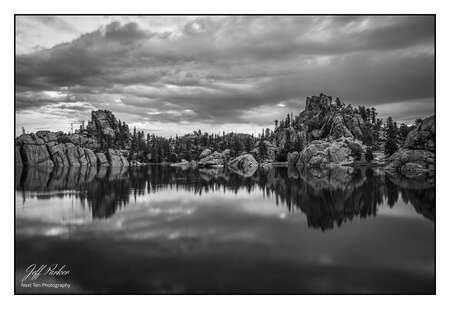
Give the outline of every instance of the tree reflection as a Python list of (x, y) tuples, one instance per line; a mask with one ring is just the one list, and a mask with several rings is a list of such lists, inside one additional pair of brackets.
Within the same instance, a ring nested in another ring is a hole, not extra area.
[[(159, 165), (153, 165), (136, 168), (103, 168), (99, 169), (86, 167), (72, 168), (55, 168), (51, 170), (32, 168), (17, 170), (15, 179), (16, 189), (22, 193), (22, 198), (26, 199), (28, 194), (47, 192), (57, 195), (74, 195), (79, 198), (84, 206), (90, 208), (94, 218), (106, 218), (111, 216), (119, 209), (126, 206), (131, 198), (155, 193), (161, 190), (184, 190), (200, 196), (209, 192), (219, 191), (234, 193), (244, 190), (249, 193), (260, 191), (267, 198), (273, 198), (277, 204), (285, 207), (290, 211), (302, 211), (307, 216), (308, 226), (325, 230), (340, 226), (356, 217), (363, 218), (376, 215), (380, 206), (384, 204), (394, 207), (401, 197), (404, 202), (412, 204), (416, 211), (431, 220), (435, 221), (435, 187), (421, 186), (421, 182), (403, 179), (393, 176), (386, 176), (381, 170), (341, 168), (321, 170), (311, 169), (303, 171), (292, 168), (274, 168), (267, 171), (260, 169), (251, 177), (245, 178), (225, 169), (183, 169)], [(37, 198), (50, 198), (52, 194), (37, 194)]]

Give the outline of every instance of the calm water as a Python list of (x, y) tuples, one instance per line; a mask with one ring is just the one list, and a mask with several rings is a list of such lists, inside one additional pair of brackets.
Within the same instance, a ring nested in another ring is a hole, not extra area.
[[(58, 169), (47, 171), (32, 169), (16, 172), (16, 239), (15, 243), (16, 291), (22, 293), (256, 293), (434, 293), (435, 226), (435, 192), (433, 187), (391, 179), (374, 170), (356, 170), (350, 175), (341, 170), (300, 173), (296, 169), (277, 168), (267, 172), (260, 170), (248, 179), (222, 170), (210, 171), (185, 170), (163, 166), (148, 166), (126, 170)], [(34, 281), (38, 283), (69, 283), (71, 288), (25, 287), (20, 284), (30, 264), (49, 265), (54, 263), (71, 271), (68, 275), (42, 275)]]

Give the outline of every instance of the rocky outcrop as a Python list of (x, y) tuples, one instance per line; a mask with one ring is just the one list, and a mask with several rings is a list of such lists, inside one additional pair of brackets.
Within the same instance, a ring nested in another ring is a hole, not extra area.
[(98, 149), (99, 145), (99, 144), (96, 138), (92, 137), (88, 137), (84, 135), (80, 134), (65, 134), (67, 135), (62, 135), (58, 137), (58, 142), (61, 143), (71, 143), (77, 146), (83, 147), (84, 148), (88, 148), (92, 150), (94, 150)]
[(15, 146), (15, 167), (22, 167), (23, 165), (22, 159), (20, 151), (20, 146), (16, 145)]
[(387, 163), (386, 170), (396, 173), (395, 172), (399, 173), (408, 178), (420, 177), (425, 174), (432, 176), (434, 176), (435, 172), (435, 153), (427, 150), (413, 149), (402, 148), (387, 159), (388, 165)]
[(353, 138), (353, 133), (349, 130), (344, 122), (343, 116), (340, 114), (336, 114), (332, 119), (331, 129), (330, 130), (329, 134), (332, 138), (337, 139), (342, 137), (346, 137)]
[(435, 150), (435, 118), (436, 117), (432, 116), (425, 119), (415, 128), (408, 134), (403, 146), (404, 148), (411, 149), (422, 150), (426, 150), (434, 152)]
[[(225, 162), (225, 157), (224, 153), (220, 153), (216, 151), (212, 154), (210, 150), (208, 153), (210, 154), (203, 157), (198, 161), (198, 165), (202, 167), (208, 167), (223, 166)], [(205, 152), (204, 150), (202, 153)]]
[(90, 149), (89, 148), (85, 148), (84, 151), (87, 162), (89, 166), (96, 166), (97, 164), (97, 158), (95, 153)]
[(65, 166), (69, 166), (69, 163), (68, 158), (66, 152), (66, 144), (55, 144), (57, 145), (50, 146), (48, 147), (52, 160), (56, 166), (61, 166), (59, 167)]
[(323, 94), (317, 96), (307, 97), (305, 109), (300, 113), (294, 123), (288, 128), (279, 128), (275, 130), (275, 139), (278, 146), (283, 149), (288, 136), (292, 145), (306, 145), (314, 140), (325, 139), (353, 138), (360, 140), (364, 140), (365, 136), (370, 133), (367, 128), (365, 123), (359, 114), (350, 105), (344, 106), (337, 97), (333, 103), (332, 97)]
[(17, 138), (17, 145), (19, 145), (22, 161), (24, 165), (34, 166), (51, 167), (55, 166), (51, 158), (44, 140), (36, 135), (34, 134), (23, 134)]
[(96, 111), (92, 111), (91, 116), (91, 120), (87, 126), (87, 130), (90, 135), (97, 136), (108, 136), (114, 139), (119, 133), (119, 123), (115, 116), (110, 111), (104, 110), (98, 110)]
[(111, 149), (110, 147), (107, 152), (107, 157), (110, 164), (110, 166), (116, 167), (121, 166), (129, 166), (128, 160), (125, 158), (119, 150)]
[(59, 135), (53, 132), (45, 131), (39, 131), (34, 134), (23, 134), (16, 139), (15, 148), (15, 165), (20, 166), (24, 165), (29, 166), (35, 166), (52, 168), (53, 166), (64, 167), (72, 167), (89, 166), (94, 167), (98, 165), (128, 166), (128, 160), (120, 151), (111, 149), (109, 157), (102, 153), (95, 153), (92, 149), (73, 144), (69, 142), (65, 143), (60, 142), (62, 134)]
[(347, 164), (354, 162), (356, 153), (362, 153), (363, 147), (359, 141), (353, 139), (341, 138), (340, 139), (331, 141), (321, 140), (312, 141), (300, 154), (296, 165), (300, 167), (323, 167)]
[(37, 131), (36, 134), (36, 136), (43, 140), (44, 142), (47, 146), (51, 146), (57, 144), (58, 142), (58, 138), (56, 133), (55, 132), (47, 131)]
[(258, 164), (254, 157), (250, 154), (246, 154), (237, 157), (233, 159), (228, 163), (228, 167), (234, 172), (244, 177), (250, 177), (255, 173), (258, 168)]
[(81, 151), (79, 151), (79, 147), (71, 143), (66, 143), (65, 146), (66, 150), (66, 154), (69, 166), (78, 167), (83, 165), (87, 165), (87, 163), (84, 157), (84, 151), (81, 156)]
[(435, 117), (433, 116), (427, 118), (408, 134), (403, 146), (395, 153), (390, 156), (387, 160), (386, 170), (392, 173), (398, 173), (408, 178), (427, 177), (434, 178), (435, 174)]
[(200, 153), (199, 158), (200, 159), (204, 158), (210, 155), (211, 155), (212, 151), (208, 148), (205, 149)]
[(106, 153), (99, 152), (97, 153), (95, 153), (97, 160), (97, 164), (100, 166), (108, 166), (110, 165), (108, 160), (105, 154)]

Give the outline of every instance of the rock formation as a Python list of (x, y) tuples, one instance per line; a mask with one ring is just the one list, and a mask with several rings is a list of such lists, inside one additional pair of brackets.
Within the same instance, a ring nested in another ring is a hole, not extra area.
[(229, 149), (225, 149), (224, 151), (220, 153), (216, 151), (212, 153), (210, 149), (204, 149), (200, 155), (200, 159), (197, 164), (201, 167), (219, 167), (224, 165), (228, 160), (230, 156), (230, 151)]
[(408, 149), (425, 150), (432, 151), (430, 152), (435, 152), (435, 118), (436, 117), (432, 116), (425, 119), (415, 128), (408, 134), (403, 146), (403, 147)]
[(109, 162), (111, 166), (116, 167), (124, 166), (128, 166), (129, 164), (127, 160), (122, 154), (119, 150), (112, 149), (108, 149), (107, 154), (108, 162)]
[(130, 134), (126, 125), (121, 127), (112, 113), (108, 111), (92, 111), (92, 119), (88, 125), (88, 130), (84, 132), (72, 134), (65, 134), (61, 132), (39, 131), (35, 133), (23, 134), (16, 139), (15, 144), (15, 162), (16, 166), (36, 166), (50, 168), (54, 166), (62, 167), (69, 166), (73, 167), (86, 166), (128, 166), (129, 164), (125, 155), (120, 151), (111, 148), (106, 150), (107, 154), (100, 151), (100, 146), (107, 144), (105, 136), (112, 138), (122, 138), (124, 133)]
[(110, 164), (105, 154), (101, 152), (96, 152), (98, 153), (95, 153), (97, 160), (97, 164), (100, 166), (109, 166)]
[(22, 159), (20, 151), (20, 146), (16, 145), (15, 146), (15, 167), (22, 167), (23, 165)]
[(431, 116), (426, 119), (408, 134), (403, 146), (396, 152), (387, 159), (388, 164), (385, 168), (392, 173), (399, 173), (408, 178), (427, 176), (434, 179), (435, 171), (435, 117)]
[(211, 151), (209, 148), (207, 148), (203, 150), (199, 156), (199, 160), (200, 159), (207, 157), (207, 156), (211, 155), (212, 152)]
[(97, 138), (93, 137), (84, 136), (84, 135), (76, 133), (77, 134), (70, 134), (62, 135), (58, 137), (58, 142), (61, 143), (71, 143), (77, 146), (88, 148), (92, 150), (94, 150), (98, 149), (99, 145)]
[(237, 157), (231, 160), (228, 165), (230, 169), (231, 170), (236, 173), (244, 177), (250, 177), (255, 173), (258, 168), (258, 164), (254, 157), (250, 154), (246, 154)]
[(19, 147), (19, 151), (24, 165), (33, 166), (38, 166), (52, 168), (54, 164), (51, 158), (44, 140), (35, 134), (23, 134), (15, 141)]
[[(301, 168), (306, 167), (323, 167), (347, 164), (352, 163), (355, 159), (355, 154), (363, 152), (363, 146), (359, 141), (351, 138), (339, 138), (339, 139), (330, 141), (322, 140), (316, 140), (311, 142), (300, 154), (297, 161), (295, 164)], [(291, 155), (291, 164), (294, 164), (293, 160), (295, 156)]]
[(90, 134), (94, 136), (108, 136), (114, 139), (119, 132), (119, 123), (115, 117), (110, 111), (104, 110), (98, 110), (96, 111), (92, 111), (91, 116), (91, 121), (87, 124), (87, 129)]

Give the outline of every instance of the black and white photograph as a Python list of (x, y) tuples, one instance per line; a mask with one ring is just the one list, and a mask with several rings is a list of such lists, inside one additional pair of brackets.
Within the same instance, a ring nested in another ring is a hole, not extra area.
[(14, 226), (14, 262), (12, 294), (72, 294), (267, 295), (352, 294), (436, 295), (436, 14), (282, 14), (114, 15), (16, 14), (14, 18), (14, 44), (14, 64), (14, 98), (2, 104), (14, 106), (14, 131), (9, 138), (14, 147), (14, 217), (8, 217)]

